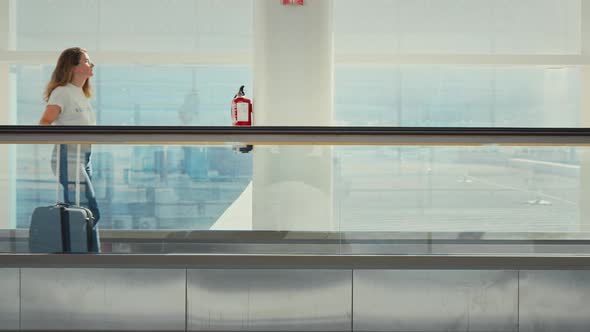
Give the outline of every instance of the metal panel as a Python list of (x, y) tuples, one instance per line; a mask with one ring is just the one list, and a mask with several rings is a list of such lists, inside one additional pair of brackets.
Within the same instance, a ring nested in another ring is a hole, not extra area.
[(0, 268), (0, 330), (15, 330), (19, 329), (19, 316), (20, 298), (19, 289), (19, 269), (13, 268)]
[(353, 331), (507, 331), (517, 331), (518, 274), (516, 271), (430, 270), (359, 270), (354, 272), (354, 304)]
[(520, 331), (526, 332), (531, 331), (537, 332), (552, 331), (565, 331), (572, 332), (581, 331), (588, 332), (590, 323), (590, 271), (520, 271), (520, 303), (519, 307), (520, 317)]
[(188, 270), (188, 331), (351, 331), (351, 326), (352, 288), (351, 281), (352, 275), (350, 270), (262, 270)]
[(22, 329), (33, 330), (74, 330), (78, 331), (91, 330), (137, 330), (160, 331), (185, 331), (186, 270), (182, 269), (45, 269), (22, 269), (21, 276), (22, 292), (21, 323)]

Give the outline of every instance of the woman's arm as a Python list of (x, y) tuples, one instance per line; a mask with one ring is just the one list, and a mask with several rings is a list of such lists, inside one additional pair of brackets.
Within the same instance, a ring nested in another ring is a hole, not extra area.
[(57, 105), (47, 105), (44, 113), (39, 122), (40, 125), (51, 125), (56, 119), (59, 115), (61, 111), (61, 107)]

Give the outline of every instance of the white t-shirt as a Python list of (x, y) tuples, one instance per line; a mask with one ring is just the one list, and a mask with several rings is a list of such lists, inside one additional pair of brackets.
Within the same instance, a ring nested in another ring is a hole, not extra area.
[(88, 99), (84, 94), (83, 89), (73, 84), (69, 83), (65, 86), (60, 86), (54, 89), (51, 94), (47, 103), (47, 105), (56, 105), (60, 107), (61, 111), (59, 115), (53, 123), (55, 125), (96, 125), (96, 118)]

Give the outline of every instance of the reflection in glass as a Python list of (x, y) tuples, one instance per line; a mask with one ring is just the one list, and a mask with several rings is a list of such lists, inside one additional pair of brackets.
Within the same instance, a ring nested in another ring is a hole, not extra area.
[[(101, 229), (209, 229), (226, 209), (231, 205), (242, 192), (251, 179), (251, 154), (236, 153), (228, 146), (211, 147), (195, 146), (119, 146), (95, 145), (93, 155), (94, 175), (93, 180), (101, 213)], [(17, 154), (24, 157), (19, 158), (17, 164), (17, 227), (27, 229), (32, 210), (37, 206), (53, 204), (55, 200), (55, 181), (51, 172), (49, 160), (51, 151), (49, 145), (18, 145)]]
[(574, 232), (581, 230), (580, 215), (581, 184), (579, 156), (586, 148), (554, 147), (428, 147), (424, 146), (408, 147), (385, 146), (368, 148), (360, 147), (335, 148), (336, 162), (335, 180), (336, 210), (343, 231), (416, 231), (439, 232)]
[[(576, 232), (581, 230), (581, 159), (587, 149), (578, 147), (505, 147), (477, 146), (473, 147), (415, 146), (333, 146), (333, 174), (318, 174), (314, 176), (333, 178), (334, 228), (325, 231), (407, 231), (458, 232), (469, 231), (492, 232)], [(209, 230), (234, 202), (251, 190), (248, 185), (252, 180), (253, 155), (257, 149), (249, 153), (237, 153), (230, 145), (220, 146), (141, 146), (95, 145), (93, 157), (95, 190), (103, 213), (102, 229), (168, 229)], [(37, 206), (54, 203), (55, 185), (49, 162), (51, 145), (18, 145), (16, 203), (18, 228), (27, 228), (32, 210)], [(305, 168), (304, 155), (296, 156), (298, 149), (278, 149), (260, 146), (278, 153), (288, 150), (294, 167)], [(283, 211), (274, 208), (264, 201), (250, 201), (246, 205), (256, 205), (268, 210), (267, 217), (281, 219)], [(309, 183), (297, 183), (288, 178), (282, 179), (291, 186), (309, 186)], [(251, 182), (254, 187), (264, 184), (260, 178)], [(266, 167), (282, 167), (271, 163)], [(298, 197), (302, 201), (313, 197)]]

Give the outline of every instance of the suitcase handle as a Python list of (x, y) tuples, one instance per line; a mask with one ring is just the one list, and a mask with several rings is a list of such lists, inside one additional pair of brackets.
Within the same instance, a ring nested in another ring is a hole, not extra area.
[(56, 147), (56, 204), (60, 204), (59, 193), (60, 189), (61, 169), (61, 144), (57, 144)]
[[(81, 146), (80, 144), (77, 144), (76, 153), (76, 164), (80, 169), (76, 172), (75, 195), (75, 206), (80, 206), (80, 172), (84, 171), (84, 167), (80, 164)], [(62, 144), (57, 144), (56, 149), (56, 204), (60, 204), (59, 190), (60, 192), (61, 168), (61, 156)], [(66, 168), (68, 163), (67, 156), (67, 145), (63, 145), (66, 147)], [(66, 169), (66, 179), (67, 177), (67, 167)], [(68, 190), (66, 187), (64, 190)]]
[(75, 189), (76, 193), (75, 200), (75, 204), (76, 206), (80, 206), (80, 173), (82, 170), (82, 165), (80, 165), (80, 163), (81, 145), (77, 143), (76, 156), (76, 164), (77, 168), (79, 168), (76, 172), (76, 180)]

